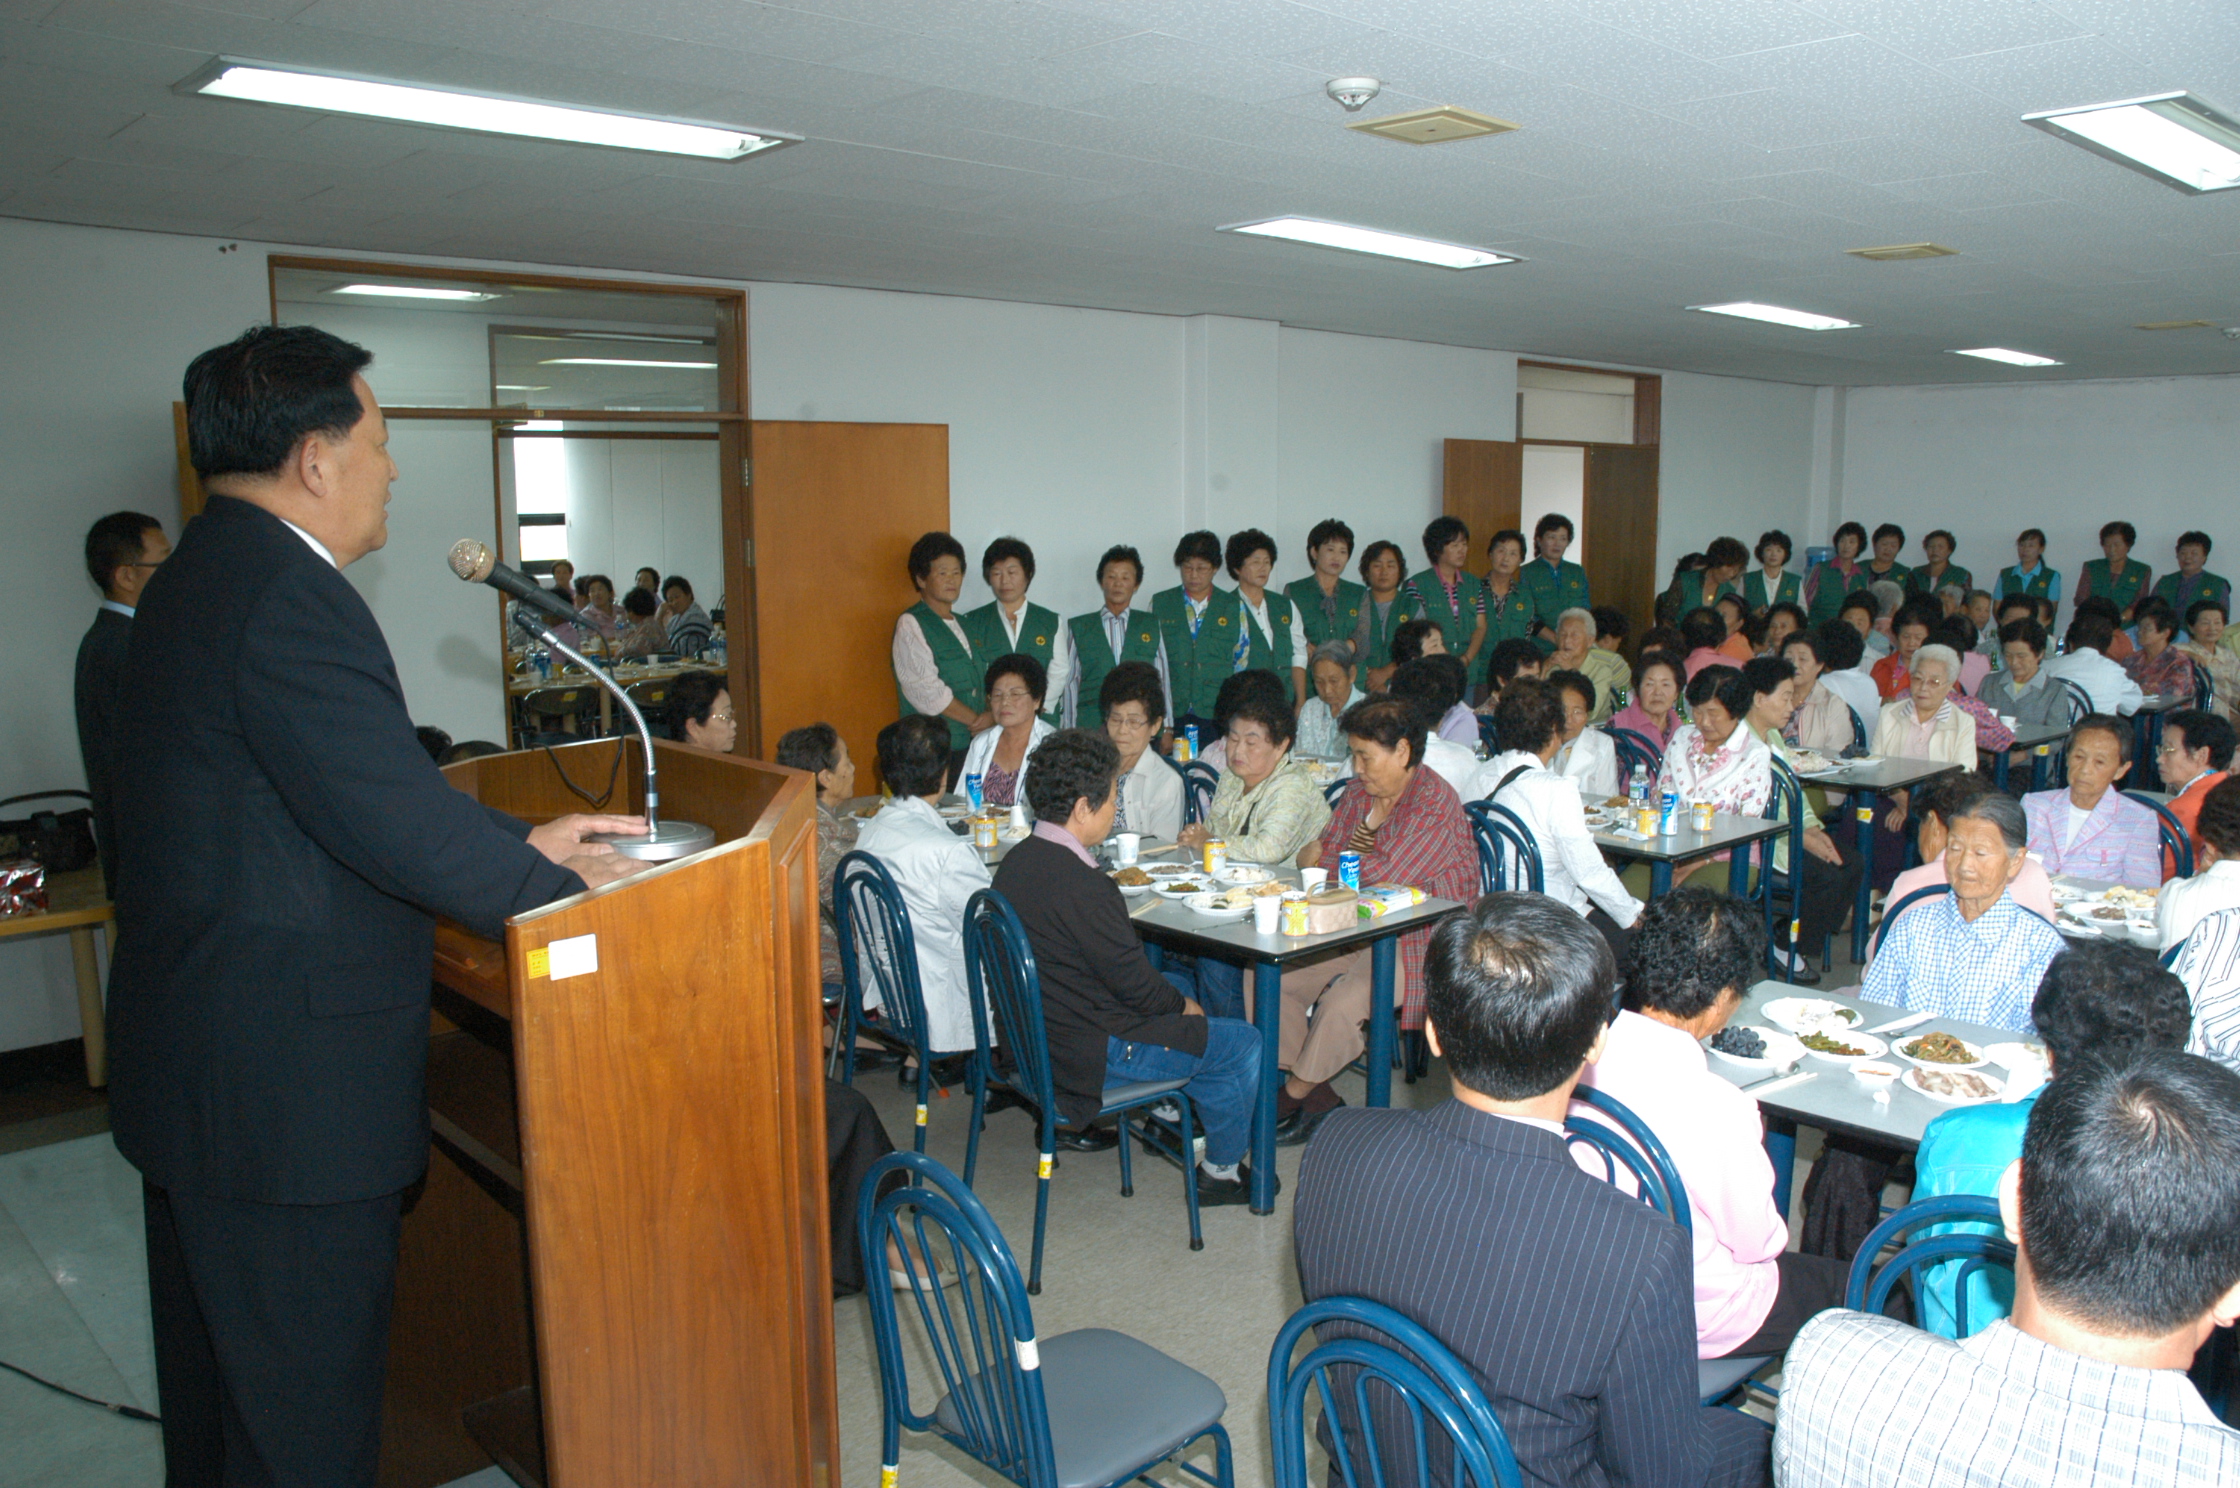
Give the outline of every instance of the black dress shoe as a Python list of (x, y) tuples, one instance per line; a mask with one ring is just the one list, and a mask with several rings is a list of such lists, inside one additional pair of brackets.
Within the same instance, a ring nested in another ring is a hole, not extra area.
[(1032, 1105), (1010, 1088), (990, 1086), (986, 1094), (983, 1112), (990, 1113), (1007, 1109), (1033, 1110)]
[(1333, 1111), (1344, 1107), (1341, 1101), (1338, 1105), (1316, 1110), (1304, 1104), (1297, 1108), (1288, 1116), (1278, 1122), (1275, 1129), (1277, 1147), (1302, 1146), (1309, 1141), (1322, 1122)]
[[(1200, 1167), (1194, 1171), (1198, 1201), (1201, 1207), (1214, 1207), (1249, 1204), (1252, 1195), (1253, 1175), (1249, 1167), (1240, 1165), (1237, 1178), (1224, 1180), (1213, 1176)], [(1280, 1193), (1282, 1185), (1280, 1174), (1273, 1176), (1271, 1195)]]
[(1058, 1147), (1079, 1152), (1099, 1152), (1115, 1149), (1120, 1139), (1118, 1130), (1112, 1126), (1092, 1125), (1079, 1128), (1058, 1127), (1055, 1131), (1055, 1142)]

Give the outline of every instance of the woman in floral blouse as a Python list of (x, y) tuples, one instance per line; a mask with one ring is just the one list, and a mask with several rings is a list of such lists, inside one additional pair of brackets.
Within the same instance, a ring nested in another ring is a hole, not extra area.
[[(1766, 744), (1741, 724), (1752, 707), (1751, 687), (1739, 669), (1721, 666), (1706, 668), (1688, 683), (1686, 694), (1693, 721), (1677, 729), (1667, 749), (1658, 789), (1677, 794), (1683, 812), (1692, 804), (1709, 801), (1721, 812), (1749, 816), (1762, 816), (1771, 792), (1771, 754)], [(1706, 864), (1726, 859), (1722, 852), (1675, 865), (1675, 885)]]

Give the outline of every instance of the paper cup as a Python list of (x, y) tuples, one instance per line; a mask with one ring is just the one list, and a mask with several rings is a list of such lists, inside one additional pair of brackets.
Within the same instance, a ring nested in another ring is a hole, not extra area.
[(1117, 865), (1123, 867), (1132, 866), (1137, 863), (1141, 839), (1140, 834), (1129, 832), (1117, 833), (1114, 839)]
[(1279, 897), (1274, 895), (1263, 895), (1253, 900), (1253, 915), (1255, 932), (1264, 935), (1273, 935), (1279, 930), (1281, 906)]
[(1319, 867), (1301, 869), (1301, 882), (1303, 890), (1309, 893), (1324, 885), (1330, 876), (1328, 870)]

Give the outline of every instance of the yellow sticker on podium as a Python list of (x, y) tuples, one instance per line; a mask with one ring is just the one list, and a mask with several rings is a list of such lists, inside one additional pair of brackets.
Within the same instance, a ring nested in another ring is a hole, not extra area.
[(526, 958), (527, 968), (527, 976), (531, 979), (543, 979), (549, 977), (550, 967), (549, 951), (540, 947), (529, 951)]

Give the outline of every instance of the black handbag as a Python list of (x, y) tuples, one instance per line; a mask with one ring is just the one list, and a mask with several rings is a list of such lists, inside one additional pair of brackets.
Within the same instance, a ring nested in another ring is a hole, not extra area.
[[(92, 865), (98, 856), (91, 825), (92, 813), (88, 806), (65, 811), (40, 810), (20, 819), (0, 820), (0, 857), (30, 857), (53, 873), (71, 872)], [(30, 793), (0, 800), (0, 809), (23, 802), (69, 797), (90, 801), (90, 795), (81, 789)]]

